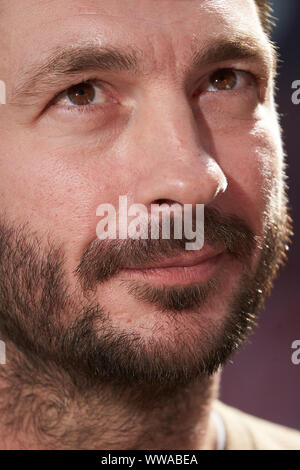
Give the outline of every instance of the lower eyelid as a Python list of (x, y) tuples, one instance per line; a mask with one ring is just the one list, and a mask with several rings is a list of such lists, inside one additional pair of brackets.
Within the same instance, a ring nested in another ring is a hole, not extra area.
[(71, 113), (86, 113), (84, 114), (91, 113), (100, 112), (104, 112), (104, 107), (105, 105), (98, 103), (94, 104), (80, 105), (79, 106), (67, 104), (60, 105), (62, 104), (53, 105), (54, 109), (55, 107), (57, 108), (57, 112), (70, 114)]
[(108, 103), (104, 104), (99, 103), (93, 104), (78, 106), (62, 105), (58, 104), (50, 107), (48, 111), (54, 120), (60, 119), (62, 123), (65, 122), (76, 122), (77, 118), (80, 122), (80, 119), (84, 120), (88, 122), (95, 122), (95, 118), (98, 123), (102, 125), (106, 122), (110, 122), (112, 119), (116, 119), (120, 114), (120, 110), (118, 107), (118, 103)]

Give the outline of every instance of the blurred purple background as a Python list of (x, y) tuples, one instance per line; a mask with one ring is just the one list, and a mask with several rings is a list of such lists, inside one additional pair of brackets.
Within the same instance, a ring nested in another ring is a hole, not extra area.
[(288, 158), (289, 193), (291, 212), (294, 222), (294, 237), (287, 265), (282, 270), (271, 295), (261, 316), (260, 325), (251, 339), (251, 343), (247, 345), (236, 354), (224, 369), (221, 384), (220, 399), (226, 403), (263, 418), (298, 429), (300, 429), (300, 365), (293, 365), (291, 361), (291, 345), (294, 340), (300, 340), (300, 316), (299, 312), (300, 294), (300, 219), (298, 215), (300, 201), (300, 157), (299, 153), (300, 121), (300, 105), (294, 105), (290, 99), (293, 91), (291, 85), (294, 80), (300, 80), (300, 0), (274, 0), (273, 4), (277, 25), (273, 33), (273, 40), (278, 44), (282, 61), (279, 71), (277, 100), (281, 117), (285, 146)]

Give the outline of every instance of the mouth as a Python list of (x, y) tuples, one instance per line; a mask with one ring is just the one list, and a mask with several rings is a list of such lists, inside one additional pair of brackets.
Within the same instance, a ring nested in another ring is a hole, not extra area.
[(190, 252), (171, 258), (147, 265), (142, 268), (128, 267), (123, 268), (120, 274), (123, 280), (130, 280), (147, 281), (154, 285), (178, 285), (182, 286), (194, 283), (200, 283), (208, 281), (217, 269), (225, 255), (224, 251), (220, 252), (206, 251), (201, 250), (201, 254), (197, 254)]

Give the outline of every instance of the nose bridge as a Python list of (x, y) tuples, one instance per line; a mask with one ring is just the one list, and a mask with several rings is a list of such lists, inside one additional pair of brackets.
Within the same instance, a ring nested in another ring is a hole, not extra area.
[[(192, 110), (183, 92), (176, 90), (168, 89), (167, 93), (161, 92), (151, 96), (151, 103), (145, 103), (145, 108), (143, 111), (143, 116), (140, 122), (145, 124), (142, 133), (144, 137), (144, 144), (146, 144), (146, 151), (156, 148), (158, 158), (163, 155), (165, 163), (168, 157), (174, 160), (184, 160), (186, 164), (188, 159), (194, 159), (199, 152), (201, 144), (196, 127), (196, 123), (193, 114)], [(154, 153), (151, 158), (154, 158)]]
[(225, 191), (227, 184), (226, 178), (216, 161), (206, 150), (200, 135), (204, 138), (205, 131), (201, 132), (190, 103), (183, 91), (162, 85), (156, 93), (151, 92), (151, 99), (145, 99), (138, 113), (137, 123), (139, 136), (136, 143), (140, 157), (142, 172), (139, 173), (139, 180), (136, 188), (136, 197), (146, 205), (160, 199), (165, 199), (182, 203), (197, 203), (208, 204), (220, 192)]

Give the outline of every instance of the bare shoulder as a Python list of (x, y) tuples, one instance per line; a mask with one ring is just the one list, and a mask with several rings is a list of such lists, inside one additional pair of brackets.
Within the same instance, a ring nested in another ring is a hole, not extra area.
[(295, 430), (281, 425), (270, 422), (246, 413), (225, 404), (216, 399), (212, 407), (219, 413), (223, 420), (226, 431), (226, 450), (300, 450), (300, 431)]

